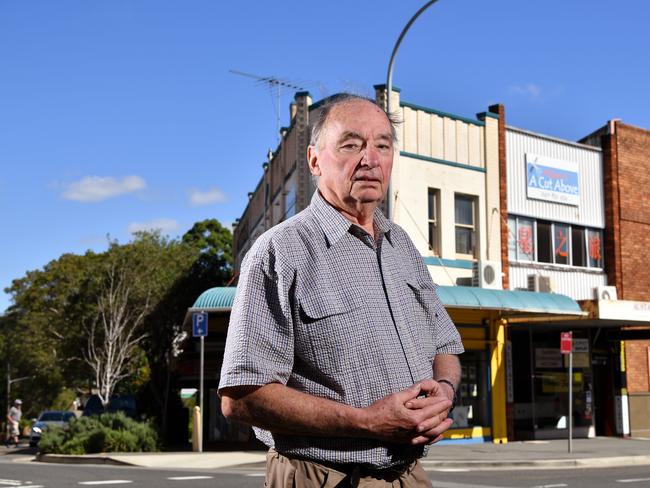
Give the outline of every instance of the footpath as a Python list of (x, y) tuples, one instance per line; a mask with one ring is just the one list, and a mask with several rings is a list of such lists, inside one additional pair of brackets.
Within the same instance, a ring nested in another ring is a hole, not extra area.
[[(425, 470), (510, 469), (542, 469), (580, 467), (586, 468), (641, 465), (650, 465), (650, 439), (638, 438), (597, 437), (590, 439), (573, 439), (572, 453), (568, 453), (568, 440), (511, 442), (506, 444), (480, 443), (476, 444), (446, 443), (432, 446), (427, 457), (422, 460)], [(36, 456), (29, 459), (22, 455), (16, 456), (16, 460), (61, 463), (109, 464), (158, 468), (185, 469), (220, 469), (241, 466), (262, 466), (265, 461), (265, 451), (229, 451), (196, 453), (188, 452), (138, 453), (112, 453), (75, 456), (52, 455)], [(9, 456), (21, 452), (3, 449), (0, 453)]]

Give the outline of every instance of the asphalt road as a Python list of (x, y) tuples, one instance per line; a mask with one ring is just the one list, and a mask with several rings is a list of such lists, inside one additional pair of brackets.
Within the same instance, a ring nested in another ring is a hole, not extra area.
[[(18, 463), (19, 457), (1, 456), (0, 461), (0, 488), (18, 487), (29, 488), (78, 488), (86, 486), (110, 487), (115, 486), (178, 488), (201, 488), (230, 487), (257, 488), (263, 486), (264, 470), (262, 465), (218, 470), (194, 470), (188, 471), (151, 469), (136, 467), (99, 466), (87, 465), (63, 465), (29, 462), (27, 457)], [(435, 488), (609, 488), (613, 487), (630, 488), (650, 487), (650, 466), (634, 466), (621, 468), (562, 469), (532, 470), (479, 470), (465, 471), (433, 470), (428, 472)]]

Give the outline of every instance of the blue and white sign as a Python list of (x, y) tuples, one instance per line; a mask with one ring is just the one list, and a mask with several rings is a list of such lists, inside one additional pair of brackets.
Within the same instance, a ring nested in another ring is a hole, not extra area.
[(192, 321), (193, 337), (206, 337), (208, 334), (208, 313), (202, 312), (196, 312), (192, 314)]
[(546, 157), (526, 153), (527, 196), (529, 198), (576, 206), (580, 205), (579, 170), (577, 163), (568, 161), (561, 161)]

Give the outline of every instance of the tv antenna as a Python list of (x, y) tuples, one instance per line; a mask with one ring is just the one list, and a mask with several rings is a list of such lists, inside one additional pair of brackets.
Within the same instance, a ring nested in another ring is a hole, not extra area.
[(275, 108), (276, 114), (276, 133), (278, 144), (280, 141), (280, 108), (282, 89), (283, 87), (289, 89), (289, 91), (304, 91), (306, 89), (289, 81), (274, 77), (275, 76), (261, 76), (236, 70), (229, 70), (230, 73), (237, 75), (251, 78), (256, 80), (260, 83), (267, 84), (272, 96), (275, 96), (276, 100)]

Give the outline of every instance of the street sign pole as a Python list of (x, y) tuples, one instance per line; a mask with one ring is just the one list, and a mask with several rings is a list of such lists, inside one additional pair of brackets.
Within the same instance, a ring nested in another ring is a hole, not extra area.
[(200, 337), (200, 376), (199, 380), (200, 384), (199, 393), (199, 419), (196, 426), (198, 443), (198, 452), (203, 452), (204, 413), (204, 350), (205, 342), (204, 340), (208, 333), (208, 315), (207, 312), (193, 313), (192, 318), (193, 337)]
[(200, 338), (200, 405), (199, 446), (198, 450), (200, 453), (203, 452), (203, 436), (204, 412), (203, 408), (204, 398), (204, 337), (206, 336), (201, 335)]
[(573, 354), (571, 351), (569, 354), (568, 385), (568, 393), (569, 397), (568, 410), (568, 452), (571, 453), (572, 451), (572, 437), (573, 423), (572, 408), (573, 390), (572, 386), (573, 372), (573, 363), (572, 358)]
[(572, 332), (561, 332), (560, 345), (561, 354), (568, 354), (568, 416), (567, 420), (568, 442), (568, 452), (572, 453), (572, 438), (573, 420), (572, 415), (573, 407), (572, 409), (573, 399), (573, 389), (572, 385), (573, 381), (573, 365), (572, 356), (573, 350)]

